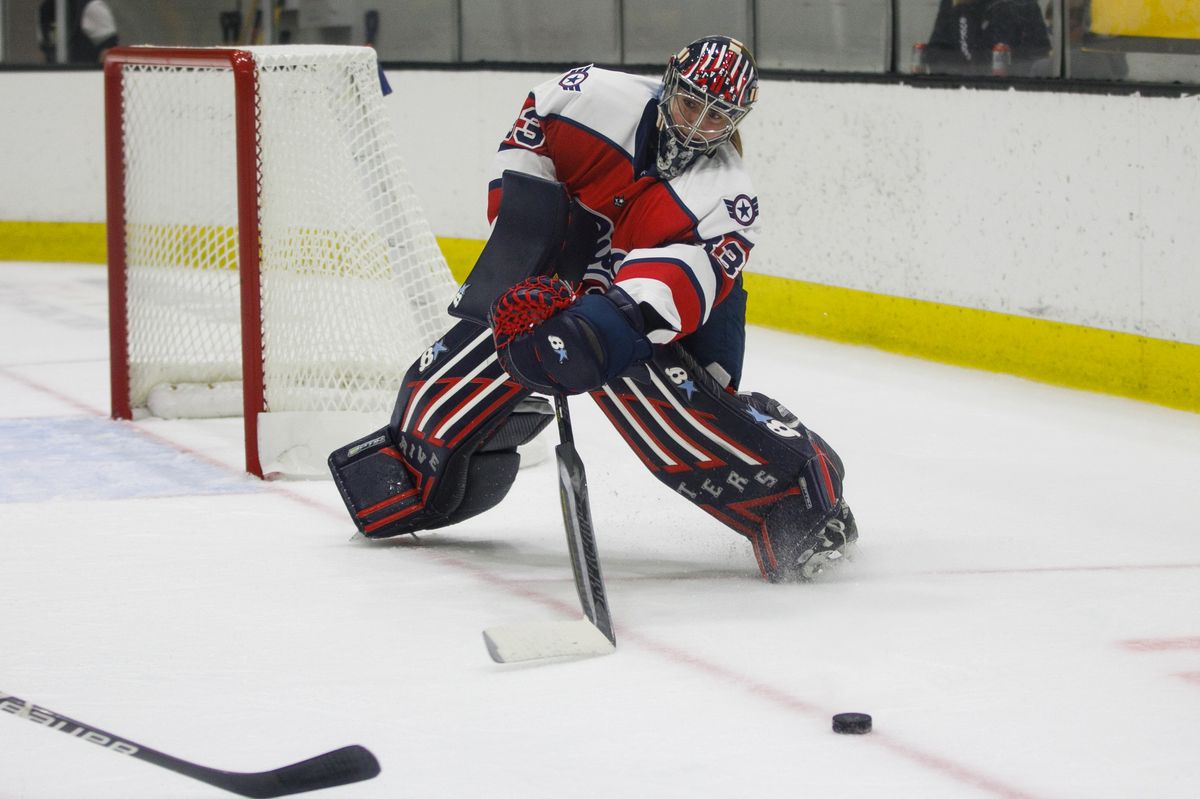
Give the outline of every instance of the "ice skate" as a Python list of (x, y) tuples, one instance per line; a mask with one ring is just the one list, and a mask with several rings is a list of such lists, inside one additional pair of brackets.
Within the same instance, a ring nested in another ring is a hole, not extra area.
[(813, 511), (793, 513), (788, 503), (783, 503), (768, 517), (763, 526), (775, 563), (771, 567), (768, 559), (764, 559), (764, 574), (772, 582), (805, 582), (813, 580), (829, 568), (840, 564), (853, 549), (859, 536), (853, 514), (844, 500), (839, 500), (835, 507), (811, 524), (806, 524), (807, 519), (812, 518)]

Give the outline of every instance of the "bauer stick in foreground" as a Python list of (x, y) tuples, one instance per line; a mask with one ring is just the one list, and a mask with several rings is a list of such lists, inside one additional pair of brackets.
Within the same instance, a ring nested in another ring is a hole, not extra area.
[(363, 746), (353, 745), (334, 750), (300, 762), (268, 771), (250, 773), (226, 771), (198, 765), (166, 754), (74, 720), (0, 691), (0, 710), (95, 744), (111, 751), (147, 762), (242, 796), (265, 798), (278, 797), (348, 784), (373, 778), (380, 773), (380, 766), (375, 757)]

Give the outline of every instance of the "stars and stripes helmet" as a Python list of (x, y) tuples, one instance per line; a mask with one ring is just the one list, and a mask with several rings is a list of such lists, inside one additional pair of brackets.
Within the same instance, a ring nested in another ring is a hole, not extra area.
[(750, 111), (757, 97), (758, 74), (754, 59), (748, 47), (732, 37), (712, 35), (704, 37), (689, 44), (670, 59), (665, 72), (659, 106), (661, 126), (685, 149), (710, 153), (732, 137), (737, 126)]

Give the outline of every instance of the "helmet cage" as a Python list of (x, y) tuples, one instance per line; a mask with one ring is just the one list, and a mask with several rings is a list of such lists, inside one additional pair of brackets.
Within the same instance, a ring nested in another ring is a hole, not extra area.
[(710, 94), (676, 73), (667, 76), (659, 105), (665, 127), (682, 147), (708, 153), (730, 140), (738, 124), (749, 112), (751, 108), (734, 105)]
[(725, 37), (709, 37), (694, 42), (669, 60), (664, 77), (659, 106), (662, 127), (669, 132), (680, 146), (686, 149), (709, 153), (731, 139), (738, 125), (751, 109), (757, 95), (757, 75), (752, 56), (740, 43)]

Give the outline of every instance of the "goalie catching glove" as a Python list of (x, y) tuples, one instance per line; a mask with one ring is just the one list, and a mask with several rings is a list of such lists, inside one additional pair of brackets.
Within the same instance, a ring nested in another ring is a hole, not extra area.
[(625, 291), (614, 286), (605, 293), (577, 296), (568, 283), (558, 278), (534, 277), (520, 282), (503, 293), (491, 307), (491, 320), (497, 353), (501, 364), (511, 377), (525, 387), (540, 392), (571, 395), (590, 391), (610, 382), (633, 366), (650, 358), (653, 354), (652, 345), (643, 333), (644, 321), (639, 307)]

